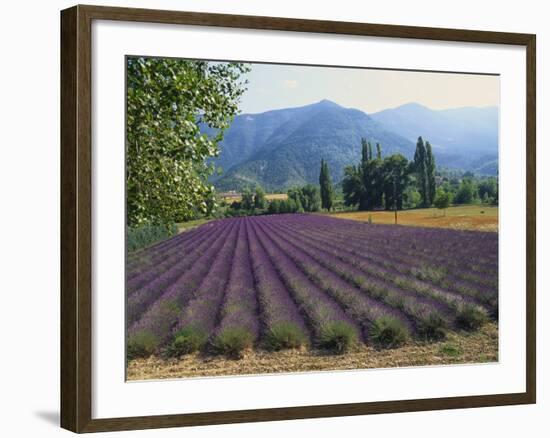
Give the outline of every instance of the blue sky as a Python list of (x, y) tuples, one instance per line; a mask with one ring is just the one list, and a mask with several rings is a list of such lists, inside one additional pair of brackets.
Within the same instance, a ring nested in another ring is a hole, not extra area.
[(488, 106), (498, 106), (499, 98), (499, 78), (495, 76), (463, 74), (379, 70), (263, 64), (251, 64), (252, 71), (247, 74), (248, 88), (241, 100), (240, 110), (244, 113), (257, 113), (275, 109), (305, 105), (324, 99), (329, 99), (345, 107), (352, 107), (370, 113), (412, 102), (416, 102), (433, 109), (442, 109), (469, 106), (483, 107)]

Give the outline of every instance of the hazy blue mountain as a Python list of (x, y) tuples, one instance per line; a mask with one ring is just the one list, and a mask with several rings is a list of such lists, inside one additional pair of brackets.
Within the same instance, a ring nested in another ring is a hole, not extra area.
[(321, 157), (328, 161), (333, 180), (336, 184), (342, 179), (344, 166), (359, 162), (361, 137), (367, 138), (373, 145), (380, 141), (384, 156), (398, 151), (411, 159), (413, 155), (417, 138), (421, 136), (432, 144), (438, 166), (475, 171), (479, 173), (492, 175), (498, 173), (498, 111), (496, 107), (435, 110), (414, 103), (368, 115), (356, 109), (345, 108), (327, 99), (311, 105), (270, 111), (258, 114), (243, 114), (236, 117), (221, 143), (221, 154), (214, 162), (223, 169), (222, 175), (212, 179), (219, 190), (241, 189), (258, 183), (268, 190), (282, 190), (297, 185), (317, 182)]
[(385, 129), (362, 111), (342, 107), (330, 101), (324, 100), (314, 104), (296, 108), (276, 110), (254, 115), (248, 114), (239, 115), (227, 132), (221, 146), (221, 153), (217, 163), (224, 168), (224, 174), (215, 183), (219, 190), (237, 189), (258, 183), (269, 190), (277, 190), (307, 183), (316, 183), (318, 179), (320, 160), (324, 158), (328, 161), (333, 180), (337, 182), (341, 180), (345, 166), (359, 161), (362, 137), (366, 138), (374, 145), (378, 142), (382, 143), (384, 154), (400, 152), (409, 157), (413, 156), (415, 144)]
[(454, 168), (460, 168), (493, 174), (496, 170), (494, 163), (498, 158), (498, 107), (486, 107), (482, 108), (470, 107), (442, 110), (433, 110), (416, 103), (412, 103), (370, 114), (372, 118), (377, 121), (387, 129), (402, 136), (411, 141), (416, 141), (419, 135), (431, 142), (439, 165)]

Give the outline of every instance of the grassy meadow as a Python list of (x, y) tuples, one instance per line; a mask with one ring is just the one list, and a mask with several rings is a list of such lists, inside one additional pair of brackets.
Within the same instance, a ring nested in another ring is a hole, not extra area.
[[(441, 210), (436, 208), (424, 208), (398, 211), (398, 217), (397, 221), (399, 225), (445, 228), (464, 230), (487, 231), (498, 232), (498, 206), (474, 205), (451, 206), (445, 210)], [(394, 224), (394, 212), (390, 211), (355, 211), (351, 212), (346, 212), (328, 213), (335, 217), (355, 220), (363, 222), (368, 222), (384, 224)]]

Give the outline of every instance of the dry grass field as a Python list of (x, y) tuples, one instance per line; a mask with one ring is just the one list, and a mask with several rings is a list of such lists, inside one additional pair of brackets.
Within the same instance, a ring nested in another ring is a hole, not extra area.
[[(498, 207), (479, 205), (461, 206), (451, 207), (444, 211), (434, 208), (407, 210), (398, 212), (398, 224), (412, 226), (435, 227), (467, 230), (488, 231), (498, 232)], [(367, 223), (370, 217), (373, 223), (390, 224), (394, 224), (394, 212), (386, 211), (362, 211), (360, 212), (345, 212), (331, 213), (331, 216), (365, 222)]]
[[(230, 195), (226, 194), (222, 194), (220, 195), (223, 200), (228, 203), (236, 202), (240, 202), (242, 198), (240, 194), (232, 194)], [(284, 200), (288, 199), (288, 195), (285, 193), (276, 193), (274, 194), (266, 194), (265, 196), (268, 201), (277, 200)]]
[(194, 353), (178, 359), (164, 360), (154, 356), (130, 361), (127, 368), (127, 380), (165, 379), (191, 377), (241, 375), (286, 372), (303, 372), (376, 368), (477, 363), (498, 362), (498, 325), (492, 322), (487, 324), (479, 332), (468, 332), (450, 333), (445, 341), (430, 343), (415, 342), (397, 349), (386, 349), (378, 350), (366, 345), (359, 346), (356, 350), (340, 356), (328, 355), (318, 351), (305, 349), (270, 352), (260, 350), (244, 352), (243, 360), (226, 359), (222, 356), (211, 356), (200, 353)]

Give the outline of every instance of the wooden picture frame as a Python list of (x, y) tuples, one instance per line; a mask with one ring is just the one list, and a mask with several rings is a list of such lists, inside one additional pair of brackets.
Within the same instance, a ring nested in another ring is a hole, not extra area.
[[(536, 190), (535, 142), (536, 136), (536, 79), (535, 75), (536, 35), (526, 34), (310, 20), (282, 18), (87, 6), (80, 5), (61, 11), (61, 427), (76, 432), (91, 432), (311, 418), (524, 404), (536, 403), (536, 287), (535, 282), (536, 250), (535, 246)], [(526, 292), (526, 391), (521, 393), (325, 405), (186, 414), (92, 419), (92, 294), (91, 281), (92, 211), (92, 189), (91, 124), (92, 98), (91, 83), (92, 43), (91, 26), (93, 20), (106, 20), (287, 31), (447, 41), (517, 45), (526, 47), (526, 109), (527, 181)]]

